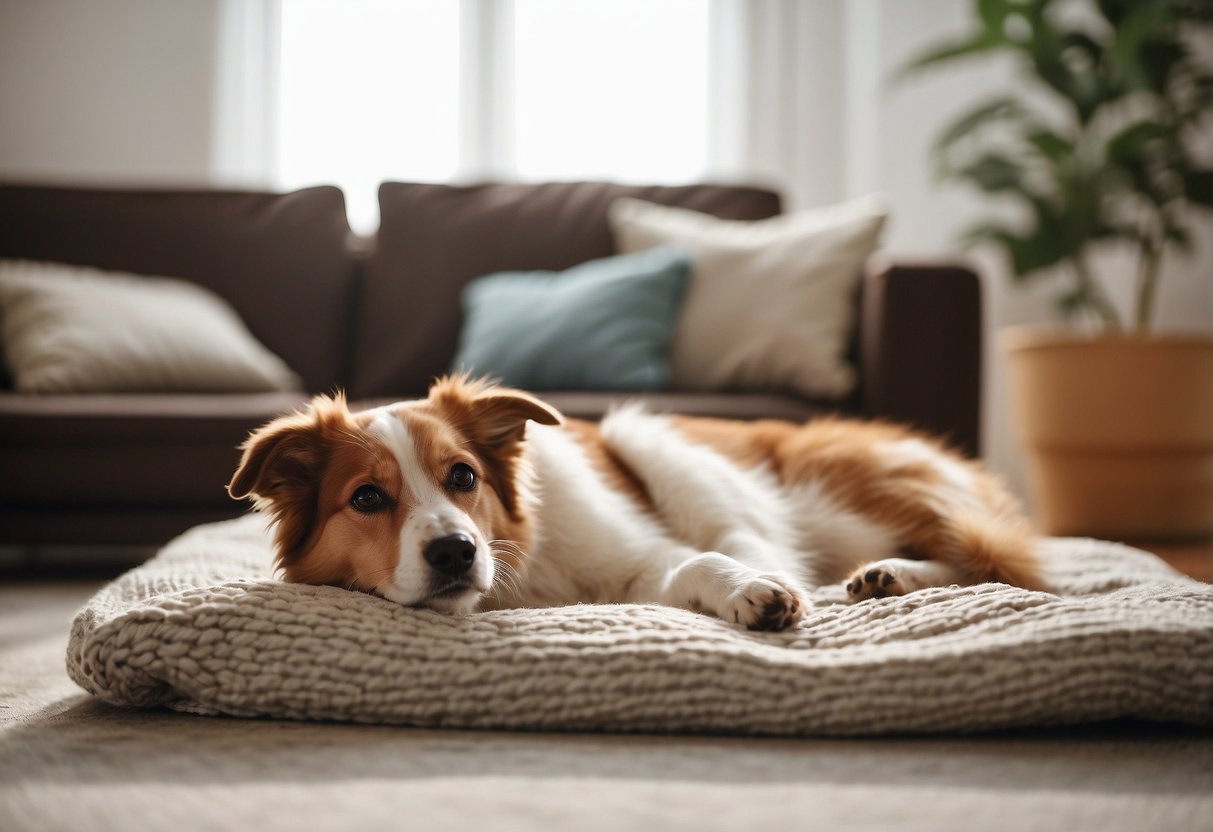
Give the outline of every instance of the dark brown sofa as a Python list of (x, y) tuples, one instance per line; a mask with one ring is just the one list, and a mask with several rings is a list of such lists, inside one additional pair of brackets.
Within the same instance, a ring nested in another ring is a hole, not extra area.
[[(605, 213), (611, 201), (625, 194), (738, 219), (759, 219), (781, 211), (777, 193), (736, 186), (634, 187), (600, 183), (498, 184), (465, 187), (387, 183), (380, 188), (381, 230), (374, 241), (350, 237), (341, 191), (327, 186), (283, 194), (218, 191), (145, 191), (0, 185), (0, 257), (52, 261), (187, 278), (211, 288), (232, 303), (256, 336), (302, 375), (309, 393), (345, 389), (356, 406), (423, 395), (430, 378), (446, 370), (454, 354), (460, 321), (459, 291), (473, 277), (505, 269), (563, 269), (614, 251)], [(238, 459), (237, 447), (249, 430), (304, 400), (299, 394), (20, 396), (7, 385), (0, 392), (0, 544), (157, 544), (196, 523), (236, 516), (245, 508), (227, 498), (224, 487)], [(815, 403), (779, 392), (690, 394), (676, 391), (647, 396), (655, 409), (725, 417), (803, 419), (831, 410), (907, 422), (945, 437), (971, 455), (977, 452), (980, 349), (979, 287), (975, 274), (956, 265), (910, 265), (876, 260), (864, 278), (854, 353), (861, 384), (844, 403)], [(553, 391), (543, 396), (570, 416), (596, 418), (619, 394)]]

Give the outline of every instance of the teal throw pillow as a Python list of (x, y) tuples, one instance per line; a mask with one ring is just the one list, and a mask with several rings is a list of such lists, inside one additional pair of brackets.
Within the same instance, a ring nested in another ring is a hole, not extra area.
[(663, 388), (669, 376), (668, 350), (673, 336), (683, 293), (690, 274), (690, 257), (675, 249), (663, 247), (584, 263), (563, 272), (506, 272), (475, 279), (463, 290), (464, 323), (453, 368), (498, 378), (507, 385), (537, 390), (653, 390)]

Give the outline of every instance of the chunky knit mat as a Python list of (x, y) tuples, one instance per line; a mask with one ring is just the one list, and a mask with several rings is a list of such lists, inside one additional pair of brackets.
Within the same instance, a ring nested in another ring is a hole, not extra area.
[(1044, 546), (1055, 596), (996, 585), (944, 588), (850, 605), (836, 586), (819, 590), (806, 620), (793, 633), (761, 634), (690, 612), (654, 606), (582, 605), (556, 609), (498, 611), (458, 619), (406, 608), (364, 594), (277, 582), (270, 575), (270, 543), (260, 516), (193, 528), (152, 559), (101, 590), (74, 620), (67, 656), (69, 675), (89, 692), (113, 704), (163, 706), (200, 713), (390, 723), (429, 726), (841, 735), (960, 731), (1126, 717), (1213, 724), (1213, 587), (1183, 577), (1149, 554), (1115, 544), (1081, 539), (1049, 540)]

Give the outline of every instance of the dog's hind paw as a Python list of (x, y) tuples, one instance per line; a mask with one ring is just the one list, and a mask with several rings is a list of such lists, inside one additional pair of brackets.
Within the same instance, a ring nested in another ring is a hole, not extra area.
[(945, 586), (963, 581), (964, 577), (948, 564), (938, 561), (897, 558), (888, 558), (871, 562), (857, 568), (844, 585), (851, 601), (898, 596), (928, 587)]
[(762, 575), (751, 579), (740, 588), (729, 595), (726, 601), (727, 611), (723, 618), (744, 625), (750, 630), (771, 631), (781, 631), (793, 627), (803, 619), (806, 607), (800, 592), (790, 581), (773, 575)]
[(909, 590), (891, 565), (875, 563), (860, 567), (845, 584), (849, 598), (854, 601), (903, 595)]
[(905, 590), (894, 571), (878, 567), (862, 570), (846, 583), (846, 587), (849, 597), (854, 601), (903, 595)]

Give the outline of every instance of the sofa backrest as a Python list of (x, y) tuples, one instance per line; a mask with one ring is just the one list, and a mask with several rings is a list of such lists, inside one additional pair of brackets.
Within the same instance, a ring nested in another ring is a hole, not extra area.
[(380, 226), (377, 243), (368, 261), (354, 328), (350, 391), (355, 398), (422, 395), (433, 377), (448, 370), (456, 351), (461, 320), (460, 293), (465, 284), (477, 277), (503, 270), (561, 270), (615, 252), (606, 214), (611, 202), (624, 195), (697, 210), (728, 219), (762, 219), (780, 213), (780, 197), (772, 191), (742, 186), (698, 185), (680, 187), (634, 186), (600, 183), (491, 184), (464, 186), (388, 182), (379, 186)]
[(135, 273), (185, 278), (210, 288), (233, 305), (256, 337), (300, 374), (310, 392), (331, 389), (344, 381), (356, 264), (347, 247), (349, 231), (342, 191), (333, 187), (317, 187), (284, 194), (207, 190), (109, 190), (0, 184), (0, 257), (53, 261)]

